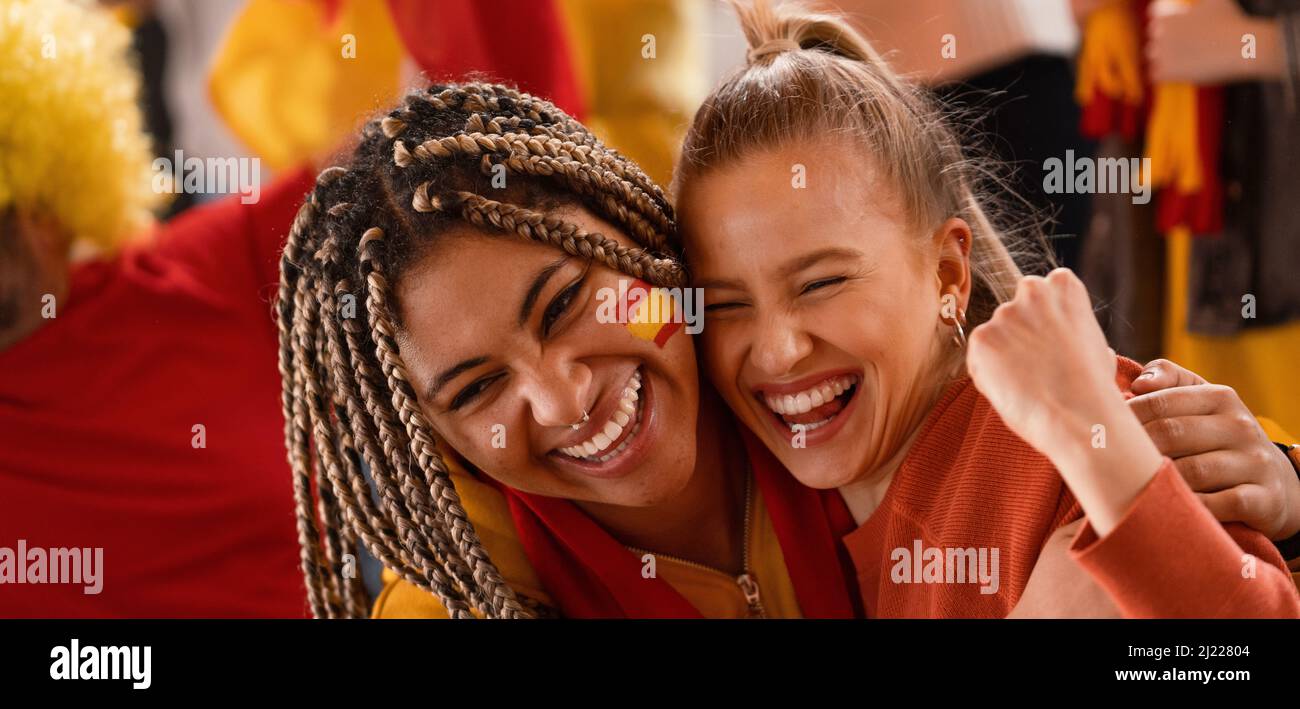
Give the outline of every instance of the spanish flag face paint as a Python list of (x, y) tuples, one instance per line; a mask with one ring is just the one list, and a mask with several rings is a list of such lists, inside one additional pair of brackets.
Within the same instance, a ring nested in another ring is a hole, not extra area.
[(677, 316), (678, 303), (671, 293), (666, 289), (653, 286), (646, 282), (638, 279), (632, 283), (622, 295), (619, 312), (626, 314), (625, 326), (636, 338), (653, 342), (660, 348), (664, 347), (669, 338), (683, 327), (682, 319)]

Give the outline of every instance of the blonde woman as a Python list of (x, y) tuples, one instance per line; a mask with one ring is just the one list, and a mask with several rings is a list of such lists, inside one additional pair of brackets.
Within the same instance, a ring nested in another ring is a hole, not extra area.
[[(1004, 616), (1011, 612), (1052, 534), (1086, 516), (1069, 553), (1126, 616), (1296, 616), (1300, 600), (1277, 550), (1260, 533), (1214, 521), (1125, 404), (1140, 367), (1107, 349), (1083, 286), (1068, 270), (1024, 277), (1004, 236), (989, 217), (975, 166), (933, 102), (896, 75), (862, 38), (836, 18), (760, 3), (739, 10), (750, 49), (748, 65), (717, 87), (694, 118), (678, 169), (678, 203), (696, 287), (705, 288), (708, 319), (701, 341), (708, 375), (736, 415), (773, 456), (754, 464), (781, 466), (810, 488), (840, 490), (859, 527), (843, 539), (853, 557), (867, 616)], [(978, 550), (982, 566), (953, 580), (953, 551)]]
[[(735, 419), (697, 373), (694, 338), (681, 330), (650, 340), (600, 316), (602, 296), (637, 278), (669, 287), (683, 282), (675, 215), (662, 192), (635, 167), (549, 103), (502, 86), (468, 83), (414, 92), (391, 114), (368, 125), (354, 154), (322, 175), (295, 223), (283, 259), (279, 306), (287, 431), (298, 496), (303, 562), (315, 614), (325, 617), (365, 615), (370, 611), (346, 559), (362, 544), (389, 568), (387, 583), (372, 612), (379, 617), (563, 616), (576, 617), (848, 617), (859, 615), (834, 531), (853, 522), (838, 493), (812, 491), (770, 464), (760, 443), (740, 440)], [(493, 186), (500, 169), (507, 173), (507, 189)], [(1008, 583), (1002, 593), (1020, 597), (1022, 588)]]

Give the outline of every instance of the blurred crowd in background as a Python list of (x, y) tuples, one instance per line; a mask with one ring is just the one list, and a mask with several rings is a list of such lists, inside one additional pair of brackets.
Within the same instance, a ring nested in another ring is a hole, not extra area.
[[(818, 6), (849, 14), (899, 68), (934, 88), (966, 119), (972, 144), (1003, 163), (1002, 175), (1026, 201), (1005, 206), (1008, 225), (1045, 225), (1058, 259), (1086, 278), (1115, 349), (1143, 361), (1163, 355), (1238, 391), (1258, 413), (1300, 430), (1300, 388), (1287, 371), (1300, 345), (1300, 287), (1291, 276), (1300, 260), (1300, 230), (1288, 197), (1296, 188), (1300, 122), (1285, 48), (1295, 41), (1294, 9), (1283, 0), (1202, 0), (1198, 3), (1088, 0), (843, 0)], [(695, 106), (715, 81), (742, 62), (744, 42), (725, 3), (708, 0), (498, 0), (493, 2), (388, 0), (157, 0), (110, 4), (133, 29), (145, 82), (149, 125), (159, 155), (260, 157), (265, 176), (300, 162), (321, 159), (344, 142), (359, 120), (391, 101), (423, 72), (436, 79), (474, 71), (547, 95), (667, 185), (678, 141)], [(1190, 111), (1169, 108), (1175, 119), (1150, 130), (1197, 132), (1210, 182), (1191, 196), (1193, 219), (1177, 223), (1173, 195), (1136, 206), (1127, 194), (1045, 193), (1043, 161), (1067, 156), (1141, 157), (1160, 77), (1202, 85), (1198, 122)], [(1213, 65), (1204, 47), (1241, 37), (1243, 61)], [(203, 196), (181, 193), (168, 207), (172, 215)], [(1084, 95), (1096, 75), (1126, 80)], [(352, 35), (356, 53), (346, 61), (333, 61), (347, 40)]]

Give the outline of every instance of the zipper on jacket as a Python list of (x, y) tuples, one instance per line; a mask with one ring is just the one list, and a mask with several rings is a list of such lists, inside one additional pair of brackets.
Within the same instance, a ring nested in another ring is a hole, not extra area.
[(724, 576), (732, 580), (742, 592), (747, 604), (749, 618), (767, 618), (762, 602), (760, 587), (750, 568), (750, 551), (749, 542), (752, 511), (753, 477), (751, 472), (747, 479), (743, 524), (742, 555), (742, 573), (736, 576), (715, 567), (669, 555), (629, 546), (628, 549), (639, 554), (648, 554), (652, 556), (665, 559), (687, 566)]

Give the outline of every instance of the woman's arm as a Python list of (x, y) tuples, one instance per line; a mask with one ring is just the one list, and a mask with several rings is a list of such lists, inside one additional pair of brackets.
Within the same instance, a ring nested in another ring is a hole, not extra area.
[(1008, 618), (1120, 618), (1122, 614), (1108, 593), (1074, 559), (1069, 549), (1086, 521), (1080, 519), (1060, 527), (1048, 537), (1033, 568), (1025, 588)]
[(1192, 4), (1179, 0), (1158, 0), (1150, 5), (1146, 56), (1151, 80), (1157, 82), (1189, 82), (1199, 84), (1214, 84), (1241, 81), (1281, 81), (1288, 76), (1285, 34), (1281, 19), (1274, 17), (1252, 16), (1243, 11), (1235, 0), (1199, 0)]
[[(1162, 454), (1169, 456), (1185, 481), (1220, 522), (1239, 521), (1270, 537), (1285, 560), (1297, 555), (1285, 551), (1300, 524), (1300, 475), (1265, 432), (1272, 425), (1272, 440), (1290, 442), (1296, 439), (1273, 424), (1256, 419), (1231, 388), (1212, 385), (1196, 374), (1171, 361), (1160, 359), (1149, 362), (1130, 386), (1136, 397), (1127, 401)], [(1085, 521), (1081, 519), (1058, 528), (1046, 541), (1026, 586), (1010, 618), (1095, 618), (1120, 617), (1120, 612), (1109, 595), (1075, 559), (1071, 548)]]
[(1001, 305), (990, 320), (972, 331), (966, 363), (975, 384), (1011, 429), (1052, 461), (1084, 509), (1097, 533), (1106, 535), (1161, 466), (1162, 457), (1114, 384), (1115, 360), (1092, 313), (1085, 287), (1072, 272), (1059, 268), (1045, 278), (1030, 276), (1021, 280), (1013, 300)]
[(248, 204), (243, 203), (243, 197), (234, 195), (186, 210), (162, 227), (155, 250), (158, 255), (182, 266), (200, 283), (239, 302), (254, 304), (264, 313), (269, 312), (264, 304), (278, 282), (280, 254), (297, 211), (314, 185), (314, 173), (303, 167), (285, 172), (259, 192), (258, 199)]
[(1297, 617), (1300, 613), (1300, 599), (1276, 549), (1261, 534), (1236, 523), (1221, 527), (1182, 479), (1169, 460), (1104, 539), (1086, 524), (1071, 546), (1071, 556), (1112, 597), (1125, 617)]
[[(1088, 516), (1088, 523), (1074, 543), (1077, 557), (1128, 615), (1300, 615), (1300, 599), (1276, 552), (1258, 532), (1227, 533), (1212, 517), (1157, 448), (1114, 384), (1115, 360), (1094, 317), (1085, 287), (1072, 272), (1059, 268), (1046, 277), (1023, 278), (1013, 300), (1000, 306), (991, 320), (972, 331), (966, 363), (974, 382), (1010, 428), (1052, 461)], [(1247, 550), (1258, 559), (1245, 576)]]

